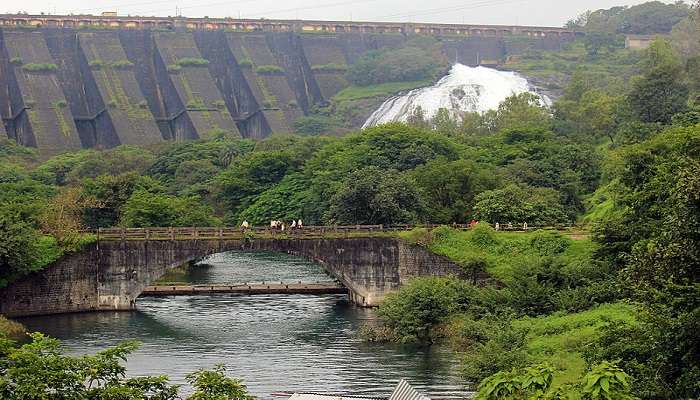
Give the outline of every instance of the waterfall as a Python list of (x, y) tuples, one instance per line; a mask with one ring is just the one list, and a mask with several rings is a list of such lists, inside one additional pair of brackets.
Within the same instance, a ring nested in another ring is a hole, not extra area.
[[(367, 120), (363, 126), (365, 128), (392, 122), (405, 122), (409, 117), (420, 106), (426, 119), (430, 119), (435, 116), (439, 109), (444, 108), (456, 115), (461, 112), (483, 112), (498, 108), (499, 104), (511, 95), (527, 92), (537, 93), (525, 78), (514, 72), (509, 72), (483, 67), (471, 67), (460, 64), (455, 64), (447, 75), (438, 81), (434, 86), (415, 89), (403, 94), (394, 96), (386, 100)], [(550, 101), (546, 96), (540, 95), (544, 104), (549, 105)]]

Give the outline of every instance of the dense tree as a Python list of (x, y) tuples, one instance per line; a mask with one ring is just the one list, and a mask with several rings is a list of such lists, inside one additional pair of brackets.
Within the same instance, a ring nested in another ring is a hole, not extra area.
[(586, 31), (596, 33), (642, 34), (669, 33), (675, 25), (688, 16), (690, 9), (684, 2), (678, 2), (671, 4), (665, 4), (659, 1), (652, 1), (629, 7), (614, 7), (610, 9), (593, 11), (580, 21), (585, 23), (584, 27)]
[(620, 36), (611, 33), (603, 32), (589, 32), (584, 39), (584, 45), (589, 56), (596, 57), (603, 52), (610, 52), (616, 49), (624, 47), (624, 42)]
[(68, 153), (56, 156), (48, 160), (35, 170), (33, 174), (36, 178), (52, 184), (63, 185), (70, 183), (76, 183), (85, 178), (92, 178), (106, 174), (116, 174), (130, 172), (143, 173), (154, 160), (154, 155), (148, 150), (135, 146), (122, 146), (105, 151), (85, 150), (74, 153)]
[(229, 218), (234, 218), (240, 212), (252, 204), (255, 196), (274, 186), (282, 180), (286, 174), (297, 170), (300, 166), (297, 159), (296, 161), (289, 152), (281, 151), (262, 151), (250, 153), (242, 157), (234, 163), (225, 171), (217, 176), (214, 182), (216, 197), (224, 206)]
[(266, 190), (256, 197), (252, 204), (239, 214), (237, 224), (241, 221), (245, 220), (252, 224), (259, 225), (267, 224), (271, 220), (291, 221), (303, 218), (309, 223), (318, 223), (319, 221), (306, 219), (307, 215), (313, 215), (311, 200), (311, 195), (308, 190), (308, 183), (303, 175), (297, 173), (287, 175), (282, 179), (278, 185)]
[(632, 87), (628, 98), (632, 108), (642, 122), (670, 124), (673, 115), (686, 110), (689, 91), (684, 81), (685, 77), (683, 68), (677, 56), (669, 44), (661, 39), (657, 39), (649, 48), (642, 63), (643, 74), (633, 80)]
[(505, 129), (515, 129), (519, 128), (528, 129), (546, 129), (550, 127), (551, 123), (551, 119), (548, 111), (544, 106), (543, 101), (541, 97), (532, 93), (527, 92), (515, 95), (509, 97), (500, 104), (497, 110), (486, 112), (484, 116), (486, 125), (491, 133), (495, 133)]
[(75, 251), (79, 249), (83, 240), (83, 232), (86, 228), (83, 221), (83, 214), (86, 209), (99, 207), (98, 201), (91, 196), (87, 195), (78, 187), (70, 187), (62, 190), (52, 199), (48, 203), (39, 216), (39, 225), (42, 231), (50, 235), (57, 240), (59, 245), (66, 251)]
[(17, 208), (5, 203), (0, 209), (0, 287), (4, 287), (10, 282), (29, 273), (40, 269), (49, 263), (56, 260), (62, 253), (53, 238), (44, 236), (22, 217)]
[(495, 188), (498, 184), (498, 178), (491, 169), (486, 169), (471, 160), (463, 160), (449, 161), (443, 158), (438, 158), (414, 169), (413, 176), (422, 193), (426, 207), (426, 215), (429, 221), (436, 223), (466, 223), (470, 218), (474, 197), (483, 191)]
[(526, 222), (531, 226), (541, 226), (563, 224), (570, 222), (561, 204), (558, 193), (552, 189), (527, 187), (511, 184), (502, 189), (486, 191), (475, 197), (474, 214), (477, 219), (493, 223), (506, 223), (521, 224)]
[(159, 153), (157, 157), (147, 170), (148, 175), (158, 180), (167, 186), (172, 185), (179, 168), (181, 176), (187, 173), (182, 170), (182, 164), (188, 162), (203, 162), (207, 161), (221, 170), (227, 167), (237, 158), (251, 151), (254, 147), (254, 143), (248, 140), (232, 139), (226, 140), (196, 141), (172, 144)]
[[(700, 262), (700, 163), (700, 133), (697, 126), (669, 130), (637, 145), (622, 149), (611, 166), (619, 180), (619, 195), (615, 197), (614, 210), (599, 228), (598, 233), (602, 255), (623, 267), (627, 285), (634, 290), (634, 298), (644, 305), (643, 324), (639, 327), (610, 327), (597, 351), (591, 358), (621, 358), (623, 367), (627, 368), (639, 383), (640, 395), (645, 398), (692, 398), (700, 396), (700, 357), (696, 331), (700, 323), (700, 299), (698, 266)], [(613, 345), (621, 333), (634, 339), (629, 343)]]
[(127, 227), (162, 227), (183, 226), (187, 227), (202, 226), (216, 226), (220, 224), (220, 220), (213, 216), (211, 208), (196, 197), (181, 198), (162, 194), (153, 193), (143, 190), (136, 190), (123, 206), (120, 224)]
[(131, 173), (114, 175), (104, 175), (84, 180), (82, 187), (85, 195), (93, 198), (95, 202), (84, 209), (83, 216), (84, 223), (90, 228), (111, 227), (116, 226), (121, 218), (122, 208), (135, 191), (139, 190), (154, 193), (165, 193), (165, 187), (150, 177)]
[(366, 167), (348, 175), (331, 200), (331, 206), (326, 216), (326, 222), (338, 224), (392, 224), (417, 222), (423, 218), (422, 212), (423, 208), (414, 182), (405, 175), (393, 170), (383, 170), (376, 167)]
[(618, 111), (624, 99), (620, 96), (614, 96), (597, 89), (592, 89), (584, 92), (574, 100), (562, 99), (555, 104), (555, 123), (559, 130), (567, 134), (590, 138), (596, 141), (603, 137), (608, 137), (613, 144), (618, 122)]
[(354, 84), (360, 86), (365, 86), (388, 82), (405, 81), (412, 81), (432, 79), (447, 65), (447, 61), (442, 53), (438, 42), (427, 38), (417, 38), (406, 43), (404, 47), (397, 49), (387, 49), (369, 51), (350, 66), (347, 72), (348, 79)]

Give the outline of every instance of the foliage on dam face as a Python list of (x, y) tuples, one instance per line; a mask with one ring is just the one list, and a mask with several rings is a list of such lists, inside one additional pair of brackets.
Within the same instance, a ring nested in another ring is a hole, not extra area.
[(51, 63), (28, 63), (22, 65), (22, 70), (29, 72), (52, 72), (58, 70), (58, 65)]
[(359, 60), (350, 66), (347, 71), (348, 80), (357, 86), (365, 86), (389, 82), (408, 81), (414, 81), (434, 78), (446, 68), (447, 61), (442, 53), (439, 42), (426, 37), (415, 39), (406, 43), (402, 48), (391, 50), (387, 49), (371, 51), (367, 53)]

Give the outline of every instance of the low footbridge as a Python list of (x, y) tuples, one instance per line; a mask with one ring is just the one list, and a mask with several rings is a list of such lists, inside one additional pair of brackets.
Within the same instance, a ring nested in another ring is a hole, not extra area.
[(421, 247), (408, 244), (398, 237), (398, 232), (411, 229), (413, 226), (371, 226), (305, 227), (301, 229), (281, 231), (264, 228), (187, 228), (101, 229), (95, 232), (96, 241), (80, 252), (68, 255), (41, 271), (23, 278), (0, 291), (0, 312), (8, 316), (18, 316), (106, 310), (130, 310), (136, 308), (136, 299), (146, 288), (172, 268), (201, 259), (209, 255), (229, 251), (273, 251), (290, 254), (318, 262), (328, 273), (345, 287), (352, 302), (361, 306), (377, 306), (387, 295), (414, 277), (455, 275), (475, 280), (482, 277), (469, 276), (456, 264), (444, 257), (433, 254)]

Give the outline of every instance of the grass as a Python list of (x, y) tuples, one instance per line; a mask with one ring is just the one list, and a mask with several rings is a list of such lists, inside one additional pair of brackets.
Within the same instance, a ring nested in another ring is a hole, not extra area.
[(255, 68), (255, 72), (258, 74), (263, 75), (279, 75), (284, 73), (284, 69), (283, 68), (276, 65), (260, 65)]
[(581, 354), (581, 350), (596, 337), (596, 330), (611, 321), (622, 321), (635, 324), (635, 308), (631, 304), (621, 303), (603, 304), (590, 310), (572, 314), (556, 313), (548, 316), (533, 318), (522, 318), (513, 322), (513, 326), (529, 329), (526, 348), (528, 353), (536, 363), (547, 362), (558, 368), (559, 372), (555, 377), (555, 385), (563, 383), (573, 382), (583, 374), (586, 364)]
[(51, 63), (27, 63), (22, 66), (22, 69), (29, 72), (52, 72), (58, 70), (58, 65)]
[(181, 67), (188, 66), (205, 66), (209, 65), (209, 61), (205, 59), (201, 58), (190, 57), (186, 57), (180, 59), (175, 62), (175, 64)]
[(6, 318), (2, 315), (0, 315), (0, 337), (6, 337), (12, 339), (20, 339), (26, 333), (26, 329), (23, 325), (19, 323)]
[(397, 82), (393, 82), (367, 86), (350, 86), (337, 93), (332, 99), (335, 102), (343, 102), (378, 97), (388, 97), (402, 91), (430, 85), (433, 82), (429, 80), (421, 80), (419, 81)]
[[(529, 274), (528, 269), (550, 257), (562, 263), (551, 263), (566, 268), (568, 272), (584, 276), (591, 267), (596, 244), (589, 239), (574, 240), (559, 232), (543, 230), (523, 232), (497, 232), (486, 225), (481, 224), (468, 232), (439, 226), (431, 231), (420, 228), (398, 234), (406, 242), (424, 247), (437, 254), (445, 256), (464, 266), (473, 265), (475, 260), (485, 261), (486, 271), (508, 288)], [(525, 338), (524, 350), (528, 359), (528, 364), (549, 363), (557, 368), (554, 385), (569, 383), (578, 380), (587, 367), (582, 351), (597, 338), (599, 328), (611, 321), (622, 321), (635, 324), (636, 308), (626, 302), (591, 305), (590, 309), (578, 312), (559, 311), (543, 316), (517, 318), (509, 322), (516, 332), (524, 332)], [(445, 337), (452, 339), (453, 345), (475, 358), (471, 361), (498, 359), (498, 355), (488, 352), (498, 351), (500, 344), (486, 348), (486, 357), (481, 357), (478, 349), (473, 353), (469, 353), (470, 342), (463, 339), (474, 340), (471, 332), (466, 332), (459, 328), (460, 321), (473, 319), (472, 314), (454, 314), (452, 325), (445, 328)], [(500, 306), (498, 302), (489, 300), (491, 296), (488, 291), (482, 291), (491, 312), (498, 311)], [(492, 334), (499, 328), (497, 324), (482, 329)]]
[[(520, 267), (534, 262), (543, 257), (543, 250), (532, 246), (533, 241), (542, 236), (551, 237), (562, 244), (563, 251), (550, 254), (567, 263), (588, 260), (595, 249), (595, 245), (590, 239), (580, 240), (573, 240), (556, 232), (541, 231), (519, 232), (496, 232), (492, 230), (477, 229), (468, 231), (461, 231), (445, 227), (434, 229), (429, 238), (423, 239), (424, 245), (432, 252), (447, 257), (459, 264), (465, 265), (472, 260), (479, 259), (484, 260), (487, 266), (486, 270), (497, 279), (506, 282), (516, 279)], [(402, 232), (399, 236), (406, 240), (415, 242), (416, 238), (411, 238), (412, 232)]]
[(541, 51), (531, 50), (520, 56), (514, 57), (502, 68), (515, 71), (540, 81), (549, 89), (562, 90), (570, 78), (577, 70), (582, 71), (595, 82), (597, 87), (611, 93), (617, 93), (625, 87), (627, 80), (636, 72), (636, 66), (640, 56), (640, 52), (621, 48), (603, 52), (596, 56), (589, 56), (582, 40), (578, 40), (567, 45), (559, 51)]

